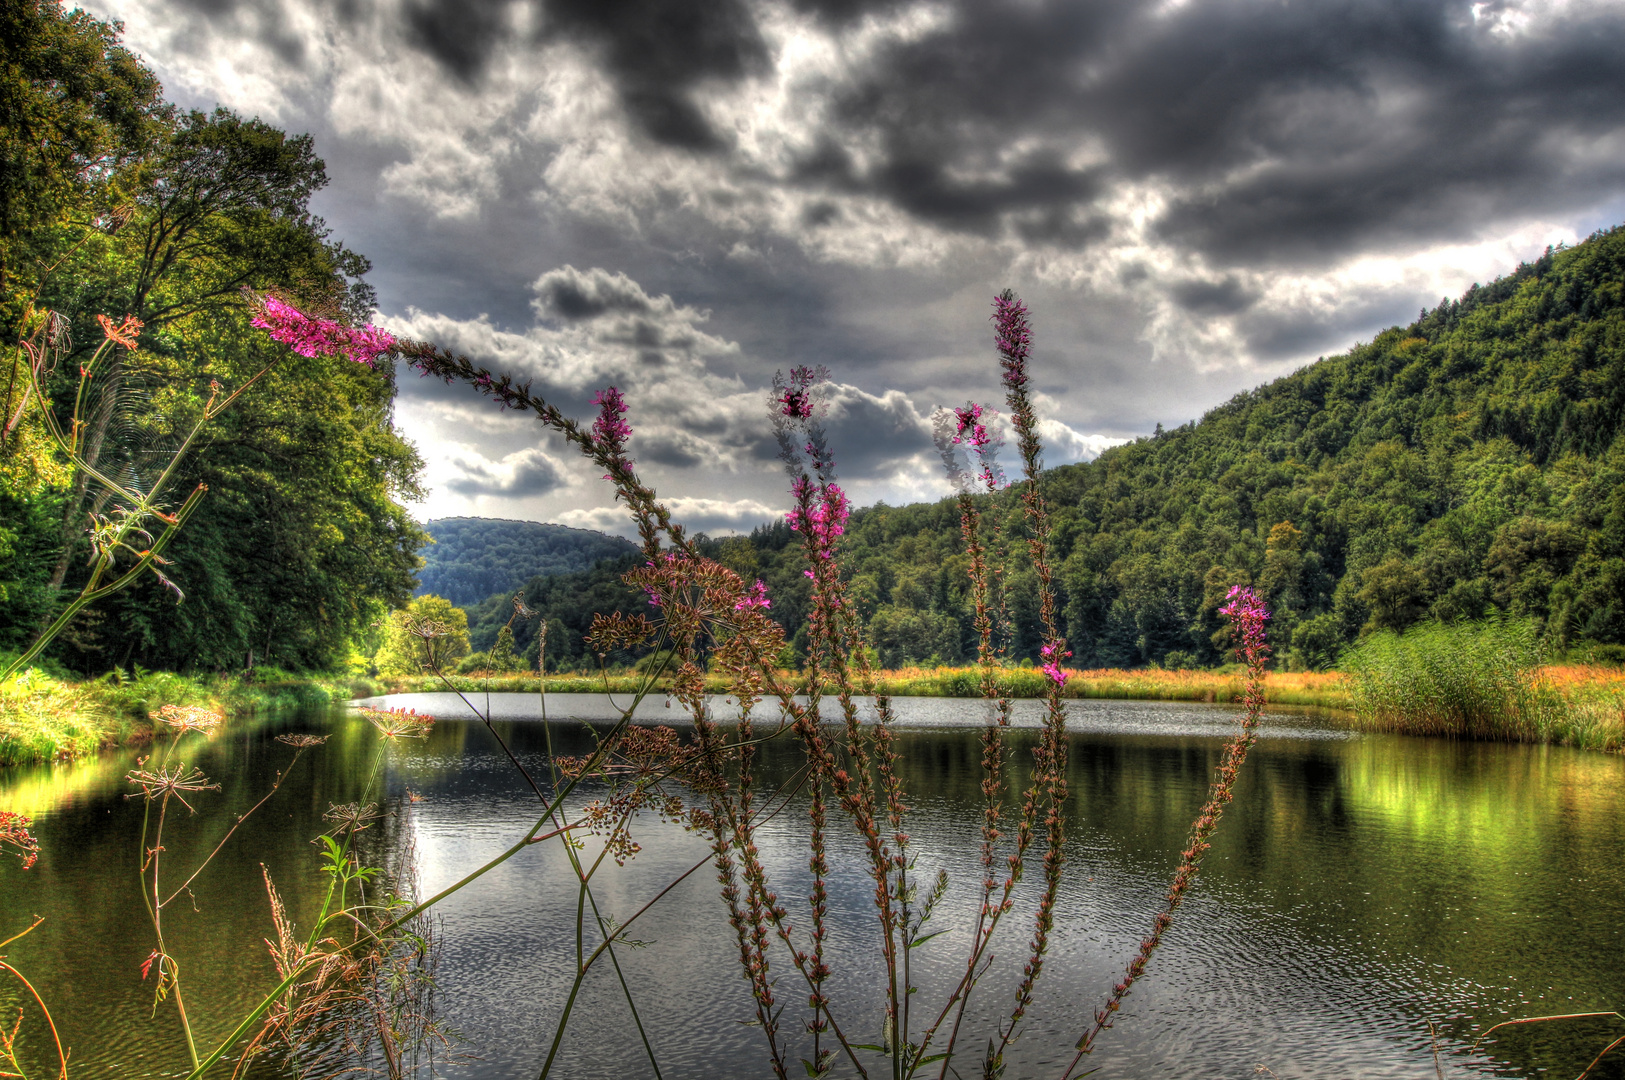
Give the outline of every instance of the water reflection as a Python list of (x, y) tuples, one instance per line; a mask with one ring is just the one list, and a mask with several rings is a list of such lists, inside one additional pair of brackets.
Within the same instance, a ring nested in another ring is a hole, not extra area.
[[(1114, 1076), (1250, 1077), (1260, 1062), (1282, 1077), (1423, 1077), (1431, 1074), (1426, 1021), (1440, 1023), (1446, 1051), (1460, 1051), (1478, 1025), (1521, 1014), (1615, 1008), (1625, 1001), (1624, 759), (1555, 749), (1348, 735), (1310, 716), (1281, 714), (1268, 721), (1195, 893), (1095, 1062)], [(1009, 1075), (1055, 1075), (1088, 1013), (1137, 944), (1164, 888), (1235, 714), (1212, 706), (1073, 702), (1071, 869), (1046, 975)], [(136, 888), (138, 802), (123, 800), (125, 757), (0, 773), (0, 806), (36, 814), (46, 854), (32, 872), (0, 864), (0, 930), (39, 911), (48, 923), (7, 950), (65, 1017), (78, 1075), (158, 1076), (185, 1057), (167, 1007), (155, 1019), (138, 967), (150, 949)], [(332, 742), (300, 761), (285, 790), (195, 886), (196, 906), (177, 913), (177, 952), (203, 994), (200, 1027), (215, 1035), (274, 979), (261, 940), (270, 929), (259, 866), (267, 866), (296, 916), (308, 918), (319, 885), (309, 844), (329, 803), (355, 800), (376, 744), (370, 729), (340, 713), (235, 729), (194, 752), (199, 765), (226, 786), (166, 841), (177, 865), (207, 850), (292, 756), (270, 736), (289, 727), (332, 729)], [(563, 851), (548, 844), (510, 862), (445, 903), (441, 1006), (478, 1058), (452, 1070), (463, 1077), (534, 1076), (572, 970), (574, 893)], [(637, 923), (632, 936), (648, 944), (618, 954), (667, 1077), (755, 1077), (768, 1074), (748, 995), (711, 872), (702, 868)], [(533, 822), (535, 799), (480, 725), (456, 720), (460, 703), (414, 698), (410, 703), (443, 717), (428, 740), (390, 753), (386, 783), (398, 811), (376, 833), (382, 845), (404, 830), (417, 844), (422, 891), (434, 892), (506, 846)], [(915, 954), (924, 1008), (955, 978), (970, 924), (980, 777), (977, 702), (921, 699), (902, 702), (904, 765), (921, 876), (946, 868), (956, 884), (935, 925), (948, 931)], [(844, 1026), (864, 1042), (879, 1036), (880, 996), (870, 890), (855, 837), (836, 833), (830, 858), (846, 871), (832, 881), (831, 986)], [(609, 967), (589, 978), (558, 1076), (633, 1076), (650, 1074)], [(1446, 1053), (1446, 1075), (1576, 1073), (1607, 1039), (1575, 1028), (1517, 1033), (1474, 1058)], [(624, 920), (663, 884), (705, 857), (705, 843), (672, 827), (644, 826), (644, 851), (623, 870), (605, 870), (597, 895), (605, 913)], [(795, 805), (762, 831), (763, 856), (795, 919), (805, 914), (805, 843)], [(1010, 923), (966, 1025), (985, 1034), (1008, 1001), (1030, 924)], [(499, 729), (525, 762), (544, 770), (544, 726), (534, 721), (535, 697), (492, 697)], [(554, 750), (579, 753), (593, 723), (614, 715), (600, 698), (550, 698)], [(795, 748), (770, 743), (763, 770), (771, 781), (791, 774)], [(787, 1030), (803, 995), (787, 962), (780, 970)], [(1012, 742), (1030, 746), (1037, 711), (1023, 707)], [(658, 699), (643, 706), (654, 723), (677, 719)], [(1625, 1077), (1619, 1061), (1593, 1075)]]

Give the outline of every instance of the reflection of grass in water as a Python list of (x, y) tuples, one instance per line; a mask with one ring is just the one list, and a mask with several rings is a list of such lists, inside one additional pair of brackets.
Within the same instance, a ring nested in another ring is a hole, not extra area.
[(1363, 727), (1416, 734), (1507, 741), (1556, 742), (1598, 749), (1618, 749), (1625, 740), (1620, 680), (1597, 669), (1566, 667), (1542, 668), (1537, 632), (1532, 620), (1493, 619), (1478, 623), (1425, 623), (1401, 633), (1376, 632), (1344, 654), (1355, 711)]
[(17, 812), (34, 818), (97, 796), (111, 790), (123, 790), (122, 779), (130, 764), (131, 753), (92, 755), (69, 761), (57, 761), (13, 768), (6, 776), (4, 785), (0, 787), (0, 810)]

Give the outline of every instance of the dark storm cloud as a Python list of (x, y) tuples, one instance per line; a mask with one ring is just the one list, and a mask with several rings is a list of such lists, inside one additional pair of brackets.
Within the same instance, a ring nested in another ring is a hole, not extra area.
[[(1461, 238), (1504, 216), (1567, 210), (1592, 204), (1625, 179), (1625, 164), (1612, 154), (1588, 161), (1594, 142), (1625, 130), (1625, 11), (1555, 19), (1525, 35), (1500, 35), (1475, 22), (1466, 6), (1364, 1), (1346, 6), (1275, 9), (1272, 18), (1200, 19), (1202, 33), (1189, 45), (1188, 65), (1212, 68), (1224, 50), (1253, 51), (1249, 65), (1201, 88), (1209, 103), (1203, 125), (1211, 132), (1206, 154), (1184, 161), (1180, 148), (1121, 138), (1119, 164), (1170, 162), (1170, 170), (1204, 183), (1224, 169), (1252, 166), (1244, 179), (1180, 196), (1162, 223), (1163, 235), (1226, 261), (1298, 260), (1403, 240)], [(1136, 65), (1119, 91), (1123, 101), (1154, 90), (1147, 66)], [(1197, 87), (1186, 85), (1183, 96), (1198, 101)]]
[(474, 82), (481, 73), (487, 58), (496, 44), (508, 36), (515, 0), (409, 0), (404, 12), (408, 41), (428, 53), (464, 82)]
[(1232, 275), (1217, 281), (1190, 281), (1176, 284), (1170, 288), (1171, 297), (1184, 310), (1199, 314), (1212, 314), (1229, 315), (1243, 311), (1252, 306), (1258, 299), (1257, 293)]
[(722, 144), (691, 100), (690, 91), (706, 79), (733, 82), (766, 63), (768, 53), (752, 16), (741, 0), (548, 0), (546, 11), (548, 32), (579, 41), (597, 52), (607, 73), (612, 76), (627, 114), (646, 135), (661, 143), (701, 151), (717, 150)]
[[(1232, 263), (1324, 258), (1403, 238), (1410, 242), (1467, 236), (1502, 215), (1591, 205), (1625, 179), (1625, 164), (1614, 155), (1587, 156), (1588, 145), (1625, 130), (1625, 10), (1539, 19), (1528, 31), (1492, 29), (1499, 6), (1428, 0), (1361, 0), (1308, 4), (1196, 2), (1163, 14), (1144, 2), (963, 3), (942, 30), (891, 47), (837, 93), (836, 118), (792, 174), (806, 188), (877, 195), (922, 220), (957, 231), (986, 234), (1004, 224), (1030, 243), (1085, 246), (1106, 233), (1095, 199), (1108, 180), (1165, 182), (1173, 199), (1158, 228), (1162, 237)], [(1065, 150), (1093, 146), (1104, 152), (1097, 166), (1067, 164)], [(860, 167), (845, 146), (879, 145), (881, 157)], [(807, 211), (809, 226), (829, 221), (834, 208)], [(1006, 160), (1023, 141), (1045, 147)]]
[(707, 444), (685, 432), (675, 431), (638, 439), (636, 446), (636, 454), (640, 460), (681, 468), (689, 468), (703, 464), (711, 455)]

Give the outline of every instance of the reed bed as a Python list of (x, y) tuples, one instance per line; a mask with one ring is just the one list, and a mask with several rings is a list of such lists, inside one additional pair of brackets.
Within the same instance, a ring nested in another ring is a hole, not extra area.
[(1495, 741), (1555, 743), (1608, 751), (1625, 748), (1625, 673), (1595, 665), (1543, 665), (1537, 628), (1528, 620), (1495, 619), (1474, 623), (1427, 623), (1401, 633), (1374, 633), (1343, 656), (1356, 724), (1363, 729)]
[[(1321, 709), (1334, 721), (1369, 731), (1521, 742), (1545, 742), (1611, 752), (1625, 751), (1625, 669), (1601, 665), (1561, 663), (1524, 668), (1504, 687), (1514, 711), (1506, 712), (1507, 698), (1478, 699), (1478, 722), (1461, 723), (1464, 692), (1456, 681), (1424, 678), (1425, 666), (1395, 673), (1389, 670), (1266, 673), (1264, 686), (1269, 705)], [(1065, 698), (1241, 704), (1245, 693), (1245, 672), (1229, 667), (1210, 670), (1066, 669)], [(638, 674), (562, 673), (541, 678), (532, 673), (400, 678), (363, 689), (392, 693), (445, 691), (447, 681), (464, 692), (540, 693), (587, 693), (634, 693), (643, 681)], [(978, 667), (907, 668), (875, 671), (876, 691), (895, 696), (980, 698)], [(1040, 669), (1003, 668), (1000, 675), (1012, 698), (1043, 698), (1045, 677)], [(708, 691), (725, 694), (728, 686), (721, 676), (707, 676)], [(781, 671), (781, 679), (805, 691), (804, 675)]]

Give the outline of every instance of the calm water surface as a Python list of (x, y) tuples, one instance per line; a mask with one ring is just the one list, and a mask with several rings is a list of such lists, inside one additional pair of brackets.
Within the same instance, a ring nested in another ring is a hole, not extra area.
[[(1331, 723), (1284, 713), (1269, 717), (1196, 887), (1147, 975), (1094, 1055), (1103, 1077), (1246, 1077), (1262, 1063), (1280, 1077), (1433, 1077), (1427, 1022), (1438, 1026), (1445, 1076), (1574, 1076), (1625, 1023), (1525, 1029), (1468, 1055), (1477, 1029), (1516, 1016), (1625, 1007), (1625, 758), (1558, 749), (1346, 734)], [(170, 1005), (156, 1009), (139, 967), (152, 948), (138, 891), (140, 800), (125, 800), (134, 751), (87, 762), (0, 771), (0, 808), (34, 814), (44, 853), (33, 871), (0, 860), (0, 939), (42, 914), (47, 922), (5, 952), (54, 1005), (78, 1076), (182, 1076), (185, 1051)], [(1108, 702), (1072, 703), (1070, 866), (1047, 968), (1008, 1076), (1057, 1076), (1085, 1020), (1147, 929), (1236, 714), (1221, 707)], [(357, 799), (377, 746), (371, 727), (338, 709), (272, 723), (243, 723), (182, 753), (223, 785), (170, 831), (164, 856), (176, 867), (196, 861), (263, 792), (293, 754), (272, 737), (287, 730), (331, 732), (331, 742), (300, 760), (276, 798), (245, 826), (168, 917), (203, 1041), (220, 1036), (276, 980), (262, 940), (271, 932), (262, 865), (306, 926), (322, 886), (311, 842), (329, 805)], [(564, 853), (550, 843), (511, 861), (443, 904), (439, 1006), (472, 1057), (449, 1071), (460, 1078), (536, 1076), (572, 966), (574, 891)], [(751, 1078), (770, 1075), (733, 940), (708, 870), (690, 876), (633, 928), (644, 947), (619, 953), (666, 1077)], [(390, 698), (442, 717), (429, 739), (387, 752), (384, 781), (397, 814), (364, 836), (377, 851), (415, 845), (419, 894), (429, 895), (504, 848), (533, 823), (536, 799), (455, 697)], [(917, 698), (898, 703), (921, 878), (947, 868), (954, 884), (933, 926), (948, 931), (914, 953), (921, 1012), (956, 978), (973, 911), (980, 781), (977, 702)], [(881, 1010), (871, 890), (855, 837), (832, 837), (832, 990), (841, 1023), (857, 1041), (878, 1041)], [(556, 1076), (631, 1078), (652, 1075), (608, 966), (590, 976)], [(499, 731), (544, 776), (544, 732), (559, 753), (579, 752), (612, 711), (600, 698), (550, 697), (550, 726), (537, 718), (535, 697), (493, 696)], [(641, 827), (642, 852), (624, 868), (607, 867), (596, 884), (601, 908), (622, 919), (707, 852), (700, 839), (651, 822)], [(1029, 890), (966, 1019), (978, 1047), (1008, 1001), (1030, 927)], [(805, 917), (806, 851), (795, 801), (762, 834), (764, 858), (795, 919)], [(770, 743), (762, 773), (776, 782), (794, 769), (795, 747)], [(779, 986), (787, 1031), (804, 992), (787, 962)], [(1031, 746), (1037, 703), (1021, 703), (1013, 744)], [(644, 711), (656, 723), (680, 718), (657, 701)], [(21, 1002), (10, 985), (0, 987), (5, 1017)], [(1625, 1078), (1625, 1056), (1592, 1075)]]

